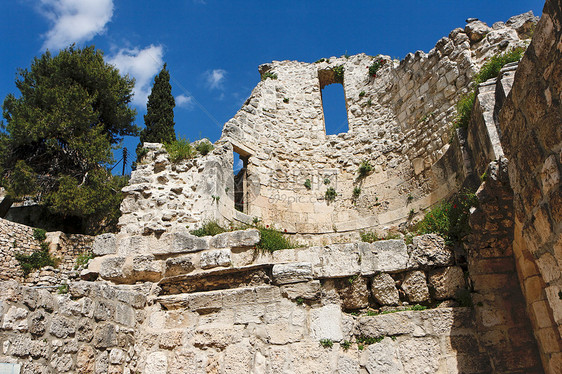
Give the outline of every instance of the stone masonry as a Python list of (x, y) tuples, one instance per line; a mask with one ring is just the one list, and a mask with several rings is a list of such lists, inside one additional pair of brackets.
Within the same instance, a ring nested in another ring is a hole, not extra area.
[[(225, 124), (222, 135), (210, 154), (174, 163), (162, 145), (147, 143), (147, 153), (124, 190), (120, 231), (91, 238), (49, 233), (50, 252), (64, 259), (60, 269), (43, 269), (25, 279), (7, 280), (22, 276), (13, 257), (16, 247), (28, 252), (38, 247), (31, 228), (0, 220), (0, 289), (0, 364), (14, 364), (21, 373), (122, 373), (126, 374), (221, 373), (558, 373), (562, 371), (560, 328), (562, 291), (559, 265), (561, 140), (560, 107), (562, 9), (560, 0), (547, 0), (541, 22), (530, 12), (490, 26), (474, 18), (441, 39), (429, 53), (419, 51), (398, 62), (384, 56), (333, 57), (313, 63), (277, 61), (258, 67), (263, 78), (235, 116)], [(424, 210), (466, 186), (479, 186), (476, 196), (479, 201), (469, 219), (473, 231), (463, 246), (451, 246), (434, 233), (365, 243), (358, 241), (361, 231), (384, 233), (417, 220)], [(506, 66), (496, 78), (478, 86), (469, 128), (452, 131), (456, 101), (471, 88), (471, 79), (489, 56), (531, 43), (521, 62)], [(342, 83), (344, 91), (350, 130), (333, 136), (325, 133), (321, 91), (326, 85)], [(258, 249), (261, 232), (250, 224), (257, 222), (280, 229), (300, 245), (269, 253)], [(245, 223), (247, 228), (204, 237), (193, 236), (192, 230), (211, 220), (233, 228)], [(78, 254), (91, 252), (96, 256), (84, 269), (70, 270)], [(369, 65), (382, 58), (385, 62), (374, 78), (368, 74)], [(235, 151), (245, 166), (236, 177), (232, 172)], [(374, 168), (361, 177), (357, 168), (365, 160)], [(324, 198), (328, 187), (336, 191), (335, 201)], [(46, 288), (66, 283), (69, 288)]]

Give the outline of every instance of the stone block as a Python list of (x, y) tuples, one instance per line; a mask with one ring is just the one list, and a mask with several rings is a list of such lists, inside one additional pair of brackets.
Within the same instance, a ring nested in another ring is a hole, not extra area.
[(70, 319), (64, 317), (56, 316), (52, 319), (49, 330), (49, 333), (55, 337), (63, 339), (75, 334), (76, 330), (75, 323)]
[(367, 369), (368, 373), (387, 374), (403, 373), (405, 372), (399, 356), (398, 355), (398, 348), (394, 341), (390, 337), (385, 337), (383, 340), (376, 344), (370, 345), (367, 348), (361, 355), (361, 361), (364, 367)]
[(165, 352), (157, 351), (149, 354), (146, 359), (146, 364), (143, 373), (146, 374), (166, 374), (168, 369), (168, 361)]
[(195, 252), (207, 249), (209, 248), (208, 238), (203, 237), (203, 238), (192, 235), (186, 231), (175, 231), (177, 232), (164, 233), (158, 242), (158, 246), (152, 249), (152, 253), (157, 255)]
[(321, 339), (330, 339), (337, 342), (343, 340), (342, 325), (342, 314), (340, 306), (336, 304), (329, 304), (322, 307), (310, 310), (310, 335), (312, 339), (318, 341)]
[(376, 337), (409, 334), (414, 333), (414, 312), (396, 312), (394, 313), (384, 314), (373, 316), (365, 316), (359, 317), (357, 327), (356, 325), (357, 335), (363, 335), (369, 337)]
[(463, 270), (457, 266), (450, 267), (433, 270), (429, 274), (429, 285), (433, 299), (437, 300), (452, 299), (455, 297), (456, 292), (460, 289), (466, 289), (466, 283)]
[(183, 256), (174, 257), (166, 259), (164, 276), (167, 277), (190, 273), (195, 269), (194, 262), (193, 255), (181, 255)]
[(22, 308), (14, 306), (11, 306), (5, 314), (4, 316), (4, 320), (2, 324), (2, 329), (7, 330), (13, 330), (23, 332), (28, 330), (28, 323), (27, 319), (28, 313), (27, 309)]
[(395, 285), (395, 281), (389, 274), (385, 273), (377, 274), (373, 279), (371, 287), (371, 292), (373, 296), (378, 303), (382, 305), (398, 305), (399, 301), (399, 293)]
[(117, 330), (115, 325), (111, 323), (107, 322), (98, 324), (94, 331), (93, 339), (93, 343), (96, 348), (110, 348), (116, 346), (118, 342), (117, 337)]
[(260, 235), (259, 230), (255, 229), (250, 229), (246, 230), (236, 231), (223, 233), (210, 238), (210, 244), (209, 242), (211, 248), (237, 248), (252, 247), (256, 245), (260, 240)]
[(312, 300), (316, 299), (320, 296), (321, 286), (320, 281), (316, 280), (311, 281), (302, 283), (296, 283), (288, 284), (281, 286), (281, 294), (291, 300), (295, 300), (299, 298), (306, 300)]
[(369, 291), (367, 285), (367, 279), (360, 276), (355, 276), (353, 277), (337, 279), (335, 283), (342, 303), (342, 308), (345, 310), (357, 310), (367, 308), (369, 305)]
[(200, 260), (200, 267), (203, 269), (207, 269), (221, 266), (223, 267), (227, 267), (231, 265), (231, 253), (230, 249), (218, 249), (216, 250), (211, 250), (201, 253)]
[(369, 276), (379, 272), (391, 273), (396, 272), (403, 271), (408, 269), (408, 260), (409, 258), (406, 245), (404, 241), (400, 239), (394, 240), (382, 240), (369, 244), (365, 243), (360, 245), (361, 261), (361, 274)]
[(272, 273), (273, 278), (276, 284), (285, 284), (302, 282), (306, 282), (313, 279), (312, 268), (311, 263), (290, 263), (288, 264), (278, 264), (273, 266)]
[(426, 279), (425, 273), (421, 271), (412, 271), (407, 274), (402, 283), (401, 287), (405, 293), (410, 303), (418, 303), (425, 302), (429, 300), (429, 292), (427, 284)]
[(140, 255), (132, 257), (132, 263), (130, 276), (132, 279), (130, 280), (144, 281), (148, 281), (157, 282), (162, 278), (164, 267), (163, 261), (154, 259), (156, 258), (152, 255)]
[(435, 266), (449, 266), (453, 264), (454, 260), (454, 253), (450, 248), (446, 247), (444, 239), (435, 234), (426, 234), (424, 235), (413, 237), (413, 249), (410, 254), (409, 265), (412, 267), (421, 267), (423, 268)]
[(116, 235), (111, 233), (105, 233), (107, 234), (102, 234), (95, 237), (92, 248), (93, 254), (97, 256), (101, 256), (105, 255), (114, 254), (117, 252), (117, 242)]
[(100, 267), (100, 276), (105, 279), (111, 280), (115, 280), (124, 279), (125, 277), (123, 270), (123, 267), (125, 263), (126, 257), (115, 257), (105, 257), (101, 260)]

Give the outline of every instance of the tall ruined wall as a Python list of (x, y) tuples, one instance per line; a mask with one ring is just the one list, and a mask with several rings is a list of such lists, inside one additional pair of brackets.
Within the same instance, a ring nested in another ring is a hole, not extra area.
[(552, 373), (562, 372), (562, 213), (562, 191), (560, 181), (562, 169), (562, 17), (562, 3), (558, 0), (548, 0), (544, 8), (542, 18), (537, 26), (531, 43), (516, 72), (512, 90), (500, 114), (501, 143), (509, 162), (509, 176), (514, 195), (514, 219), (515, 223), (513, 249), (517, 263), (519, 277), (546, 371)]
[[(231, 142), (248, 154), (248, 174), (259, 184), (248, 202), (246, 214), (260, 218), (290, 232), (307, 233), (332, 233), (393, 224), (407, 217), (411, 209), (418, 211), (445, 197), (457, 188), (463, 176), (456, 175), (455, 170), (431, 169), (447, 152), (455, 110), (454, 106), (461, 95), (467, 92), (470, 80), (485, 58), (522, 43), (514, 25), (496, 24), (491, 29), (479, 20), (468, 24), (465, 29), (456, 29), (427, 54), (420, 51), (409, 55), (399, 63), (384, 57), (387, 62), (375, 78), (368, 75), (368, 68), (376, 58), (370, 56), (358, 55), (310, 64), (292, 61), (274, 62), (260, 67), (260, 73), (277, 74), (277, 79), (266, 79), (260, 83), (235, 117), (225, 124), (221, 141)], [(321, 90), (322, 86), (336, 82), (333, 69), (343, 65), (344, 73), (343, 83), (350, 131), (335, 135), (325, 135)], [(358, 167), (362, 161), (369, 161), (375, 168), (366, 178), (358, 178)], [(334, 202), (324, 201), (324, 193), (331, 186), (339, 193)], [(362, 188), (359, 198), (353, 198), (354, 186)], [(303, 185), (307, 178), (313, 182), (310, 190)], [(330, 184), (323, 183), (328, 177)]]

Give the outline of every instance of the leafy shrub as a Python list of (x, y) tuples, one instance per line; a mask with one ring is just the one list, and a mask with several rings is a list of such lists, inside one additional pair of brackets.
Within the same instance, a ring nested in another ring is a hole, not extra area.
[(285, 103), (289, 103), (290, 99), (288, 98), (284, 98), (283, 101)]
[(361, 188), (357, 186), (355, 188), (354, 186), (353, 192), (353, 196), (354, 198), (358, 198), (360, 196), (361, 192)]
[(362, 161), (358, 169), (358, 172), (361, 178), (366, 176), (372, 171), (372, 167), (369, 161)]
[(346, 351), (351, 347), (352, 343), (350, 341), (346, 340), (345, 340), (341, 343), (341, 347)]
[(47, 244), (42, 242), (41, 248), (28, 255), (23, 253), (15, 253), (15, 257), (19, 264), (25, 276), (34, 270), (49, 266), (56, 267), (56, 259), (50, 255)]
[(94, 258), (94, 254), (91, 252), (87, 251), (81, 254), (76, 258), (76, 262), (75, 269), (77, 269), (82, 266), (85, 266), (90, 260)]
[(180, 161), (185, 159), (189, 159), (193, 158), (194, 154), (194, 150), (191, 144), (188, 139), (181, 138), (165, 145), (165, 149), (169, 154), (169, 158), (171, 162), (176, 163)]
[(372, 243), (376, 241), (381, 240), (376, 232), (360, 232), (360, 237), (362, 242)]
[(58, 287), (58, 294), (67, 294), (69, 291), (69, 285), (67, 284), (63, 284)]
[(363, 335), (356, 338), (357, 343), (363, 344), (366, 345), (376, 344), (384, 339), (384, 336), (375, 337), (371, 337), (363, 336)]
[(320, 59), (314, 62), (316, 63), (327, 62), (329, 63), (329, 59), (323, 58)]
[(260, 241), (256, 247), (263, 252), (273, 252), (278, 250), (285, 249), (294, 248), (295, 246), (289, 239), (285, 238), (281, 232), (273, 228), (259, 226), (257, 227), (260, 232)]
[(478, 85), (490, 79), (498, 76), (501, 69), (508, 63), (519, 61), (525, 52), (525, 47), (517, 47), (503, 53), (494, 55), (482, 66), (480, 70), (473, 78), (473, 87), (472, 91), (463, 96), (456, 105), (457, 113), (454, 123), (455, 128), (461, 127), (465, 128), (467, 127), (471, 116), (476, 94), (476, 89)]
[(334, 201), (337, 195), (337, 193), (333, 187), (330, 187), (326, 190), (325, 195), (325, 199), (328, 201)]
[(377, 73), (380, 68), (386, 64), (386, 62), (381, 56), (380, 58), (376, 58), (372, 65), (369, 68), (369, 75), (376, 78), (377, 77)]
[(32, 195), (36, 193), (38, 189), (37, 182), (37, 177), (34, 172), (33, 169), (22, 160), (18, 160), (15, 165), (9, 179), (5, 181), (5, 185), (9, 194), (10, 195), (15, 198), (19, 198), (28, 195)]
[(525, 51), (525, 47), (516, 47), (518, 48), (513, 48), (503, 53), (494, 55), (483, 65), (478, 73), (473, 77), (473, 81), (475, 86), (499, 75), (500, 70), (507, 64), (513, 62), (519, 61), (523, 55)]
[(278, 79), (278, 77), (276, 73), (267, 72), (263, 74), (262, 73), (261, 80), (264, 81), (269, 78), (274, 80)]
[(321, 339), (320, 341), (320, 345), (325, 348), (332, 348), (333, 346), (333, 341), (330, 339)]
[(196, 149), (200, 154), (204, 156), (211, 152), (214, 148), (213, 144), (206, 140), (199, 142), (196, 147)]
[(460, 98), (456, 105), (457, 114), (454, 121), (454, 128), (467, 128), (469, 123), (473, 108), (476, 94), (474, 90), (464, 95)]
[(359, 93), (359, 97), (362, 97), (366, 95), (366, 92), (364, 91), (362, 91)]
[(33, 238), (41, 242), (45, 240), (46, 238), (46, 230), (38, 228), (35, 228), (33, 231)]
[(332, 69), (334, 73), (334, 78), (335, 82), (340, 83), (342, 83), (344, 78), (344, 67), (341, 65), (339, 65), (332, 68)]
[(309, 191), (311, 188), (311, 183), (310, 179), (306, 179), (304, 183), (304, 185)]
[(418, 234), (435, 233), (445, 238), (448, 243), (455, 243), (462, 242), (465, 236), (470, 233), (469, 218), (471, 208), (477, 205), (477, 200), (475, 194), (464, 191), (455, 196), (450, 202), (445, 201), (433, 207), (416, 226), (416, 230)]
[(204, 223), (201, 228), (194, 230), (190, 231), (191, 234), (195, 236), (201, 237), (206, 236), (214, 236), (228, 231), (228, 230), (220, 226), (218, 222), (213, 220)]
[(329, 178), (325, 178), (324, 180), (324, 184), (327, 185), (331, 183), (330, 179)]

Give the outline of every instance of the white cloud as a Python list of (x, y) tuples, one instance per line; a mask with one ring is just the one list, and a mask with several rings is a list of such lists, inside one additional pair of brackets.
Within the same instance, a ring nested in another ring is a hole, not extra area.
[(187, 95), (181, 94), (176, 97), (175, 98), (175, 102), (178, 107), (181, 107), (189, 110), (193, 109), (194, 106), (193, 97)]
[(225, 78), (225, 77), (227, 73), (225, 70), (221, 69), (213, 69), (215, 70), (210, 70), (204, 73), (204, 76), (206, 84), (209, 89), (222, 89)]
[(62, 49), (73, 43), (79, 43), (87, 41), (91, 39), (96, 35), (104, 32), (106, 24), (111, 20), (114, 8), (113, 0), (40, 0), (38, 11), (52, 22), (52, 26), (45, 36), (46, 39), (43, 45), (43, 49)]
[(137, 48), (131, 49), (120, 49), (116, 55), (107, 58), (107, 62), (117, 67), (122, 75), (128, 74), (136, 79), (134, 91), (133, 103), (138, 106), (145, 107), (147, 102), (147, 98), (151, 90), (153, 78), (160, 70), (163, 64), (163, 48), (161, 45), (157, 46), (151, 45), (141, 50)]

